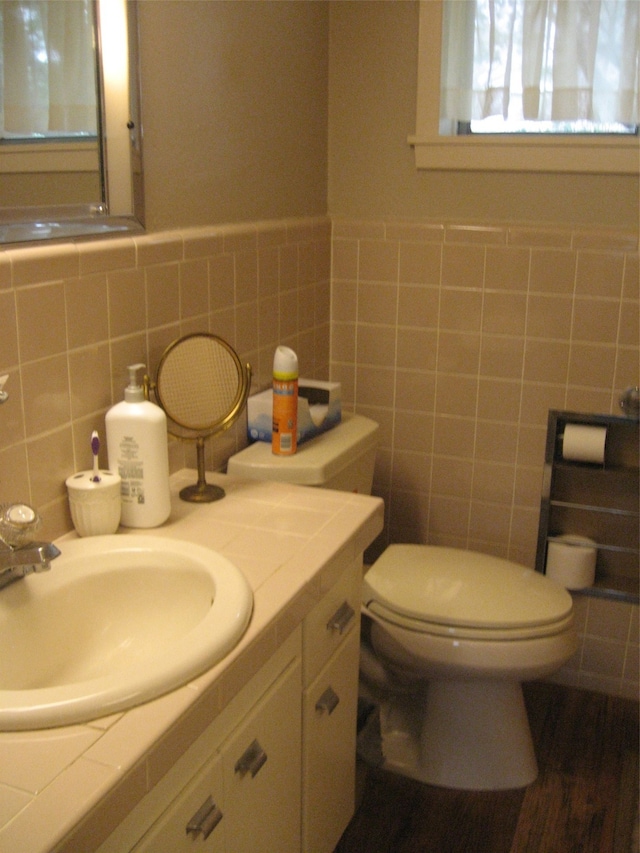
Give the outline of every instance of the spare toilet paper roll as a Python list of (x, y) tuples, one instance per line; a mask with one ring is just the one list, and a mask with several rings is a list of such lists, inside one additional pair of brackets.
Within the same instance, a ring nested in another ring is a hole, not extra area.
[(585, 588), (594, 584), (597, 553), (597, 544), (589, 538), (572, 535), (562, 535), (550, 540), (548, 544), (546, 562), (546, 575), (567, 588), (575, 590)]
[(564, 459), (569, 460), (604, 464), (607, 431), (606, 427), (569, 423), (565, 425), (562, 444), (562, 454)]

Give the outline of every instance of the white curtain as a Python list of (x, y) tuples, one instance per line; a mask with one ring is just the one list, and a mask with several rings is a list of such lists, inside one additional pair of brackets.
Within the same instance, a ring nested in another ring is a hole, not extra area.
[(97, 134), (95, 61), (93, 47), (93, 16), (91, 0), (0, 0), (0, 136), (7, 138), (30, 136), (50, 136), (82, 133)]
[(497, 115), (510, 120), (615, 122), (638, 124), (639, 117), (640, 0), (445, 0), (443, 42), (441, 116), (446, 122), (469, 121)]

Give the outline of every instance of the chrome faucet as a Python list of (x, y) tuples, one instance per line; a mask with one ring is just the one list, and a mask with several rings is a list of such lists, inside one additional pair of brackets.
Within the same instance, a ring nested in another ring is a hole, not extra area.
[(0, 508), (0, 589), (33, 572), (42, 572), (50, 569), (50, 562), (61, 553), (53, 543), (33, 540), (33, 535), (40, 525), (40, 517), (32, 508), (25, 504), (12, 504)]

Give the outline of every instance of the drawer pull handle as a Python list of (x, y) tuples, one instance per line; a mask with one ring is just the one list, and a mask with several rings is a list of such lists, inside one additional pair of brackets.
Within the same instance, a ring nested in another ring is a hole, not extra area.
[(223, 814), (213, 800), (211, 795), (207, 799), (189, 821), (186, 827), (186, 834), (190, 834), (195, 838), (201, 832), (203, 840), (206, 840), (222, 819)]
[(338, 705), (340, 700), (339, 697), (331, 687), (328, 687), (323, 693), (318, 700), (315, 707), (318, 712), (322, 713), (327, 712), (330, 716)]
[(332, 632), (337, 632), (342, 635), (355, 616), (355, 611), (347, 601), (344, 601), (343, 603), (329, 620), (327, 624), (327, 629)]
[(255, 777), (267, 760), (267, 755), (257, 740), (254, 740), (236, 763), (234, 769), (238, 773), (243, 777), (247, 772), (251, 773), (252, 778)]

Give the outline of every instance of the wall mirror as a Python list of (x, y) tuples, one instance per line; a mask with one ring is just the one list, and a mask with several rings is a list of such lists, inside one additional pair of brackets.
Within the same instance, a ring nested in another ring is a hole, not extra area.
[[(0, 245), (137, 231), (144, 229), (144, 204), (136, 0), (0, 0)], [(59, 62), (63, 53), (60, 45), (74, 44), (73, 56)]]

